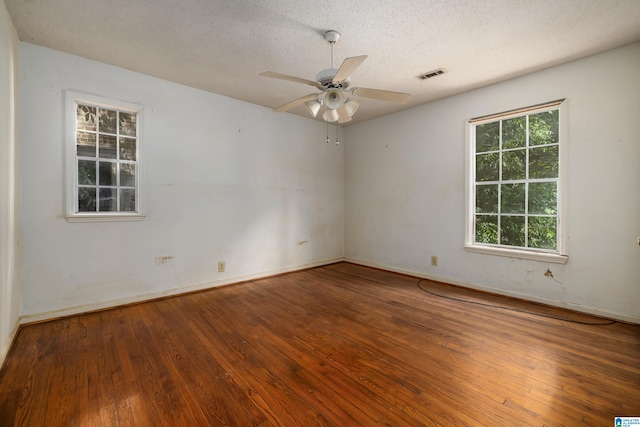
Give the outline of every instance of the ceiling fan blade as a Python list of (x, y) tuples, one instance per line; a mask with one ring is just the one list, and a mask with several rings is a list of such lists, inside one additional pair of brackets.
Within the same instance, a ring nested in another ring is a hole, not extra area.
[(367, 55), (360, 55), (362, 56), (350, 57), (345, 59), (336, 73), (332, 81), (333, 84), (336, 84), (350, 77), (350, 76), (361, 64), (366, 58), (367, 60)]
[(273, 78), (300, 83), (315, 87), (319, 86), (317, 82), (306, 79), (301, 78), (287, 75), (270, 71), (266, 71), (259, 74), (261, 76)]
[(338, 110), (339, 118), (338, 123), (345, 123), (351, 121), (352, 119), (349, 114), (345, 106), (343, 105), (338, 108)]
[(310, 101), (317, 98), (320, 94), (321, 93), (313, 93), (315, 94), (310, 94), (297, 99), (290, 102), (274, 109), (272, 110), (275, 112), (282, 112), (287, 111), (291, 109), (308, 101)]
[(353, 95), (385, 101), (390, 102), (401, 104), (406, 103), (409, 99), (411, 95), (409, 94), (397, 92), (383, 90), (367, 88), (352, 88), (349, 92)]

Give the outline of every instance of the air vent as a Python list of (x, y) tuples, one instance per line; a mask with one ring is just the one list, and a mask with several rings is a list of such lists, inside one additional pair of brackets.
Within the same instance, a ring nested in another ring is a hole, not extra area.
[(435, 77), (444, 73), (444, 70), (440, 68), (417, 76), (418, 79), (423, 80), (424, 80)]

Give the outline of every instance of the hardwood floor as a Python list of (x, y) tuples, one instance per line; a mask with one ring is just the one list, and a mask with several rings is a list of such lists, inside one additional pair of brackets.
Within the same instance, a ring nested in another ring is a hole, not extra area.
[[(198, 293), (22, 327), (0, 375), (0, 425), (71, 426), (238, 426), (301, 425), (367, 426), (371, 425), (538, 426), (613, 425), (614, 416), (640, 416), (640, 326), (617, 323), (551, 308), (424, 281), (419, 286), (414, 278), (345, 263), (341, 263)], [(541, 316), (521, 312), (538, 312)]]

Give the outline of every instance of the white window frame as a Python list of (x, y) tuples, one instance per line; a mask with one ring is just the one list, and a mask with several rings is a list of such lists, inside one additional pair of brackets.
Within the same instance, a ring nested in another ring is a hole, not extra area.
[[(71, 91), (65, 91), (65, 105), (66, 129), (65, 140), (66, 162), (66, 219), (70, 222), (98, 222), (121, 221), (142, 221), (145, 217), (144, 209), (143, 172), (143, 161), (141, 137), (142, 110), (143, 106), (137, 104)], [(78, 184), (76, 136), (76, 104), (82, 104), (122, 111), (137, 114), (136, 137), (137, 159), (136, 178), (136, 212), (77, 212), (78, 194)]]
[[(465, 235), (465, 247), (467, 251), (486, 254), (564, 264), (568, 261), (566, 241), (567, 230), (565, 200), (565, 190), (567, 186), (567, 167), (568, 163), (567, 152), (568, 147), (567, 126), (567, 103), (566, 99), (559, 100), (495, 114), (470, 119), (466, 121), (466, 145), (465, 168), (466, 172), (465, 205), (466, 212)], [(559, 167), (557, 197), (557, 228), (556, 232), (557, 250), (553, 251), (524, 248), (518, 247), (514, 248), (504, 245), (492, 245), (475, 243), (475, 181), (476, 177), (475, 144), (476, 126), (487, 123), (544, 112), (555, 108), (559, 111)]]

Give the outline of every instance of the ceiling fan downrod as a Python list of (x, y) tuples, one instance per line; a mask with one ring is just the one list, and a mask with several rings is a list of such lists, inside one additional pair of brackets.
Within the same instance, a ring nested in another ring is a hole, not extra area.
[(334, 44), (339, 40), (341, 35), (338, 31), (332, 30), (330, 30), (325, 33), (324, 38), (329, 42), (331, 49), (331, 69), (334, 69)]

